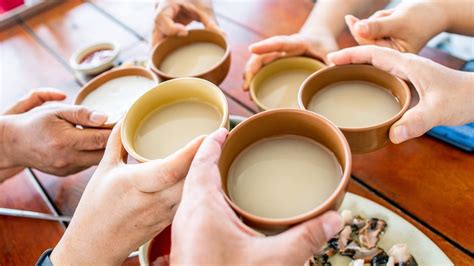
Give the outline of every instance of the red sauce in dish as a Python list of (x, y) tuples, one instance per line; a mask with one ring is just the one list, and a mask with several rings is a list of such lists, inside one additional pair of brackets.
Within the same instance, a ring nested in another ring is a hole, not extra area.
[(170, 225), (157, 235), (153, 239), (150, 244), (147, 256), (148, 261), (151, 266), (169, 266), (169, 258), (171, 247), (171, 225)]
[(113, 57), (113, 50), (111, 49), (100, 49), (91, 52), (87, 54), (81, 59), (80, 64), (80, 65), (94, 67), (92, 66), (97, 66), (108, 60), (112, 57)]

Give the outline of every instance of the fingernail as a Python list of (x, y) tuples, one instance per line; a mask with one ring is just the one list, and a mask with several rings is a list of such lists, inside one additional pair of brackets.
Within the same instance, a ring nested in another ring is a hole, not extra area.
[(359, 32), (359, 33), (366, 34), (366, 35), (369, 34), (369, 26), (367, 21), (366, 20), (363, 20), (356, 22), (355, 26), (356, 26)]
[(107, 115), (99, 112), (94, 111), (94, 112), (91, 113), (90, 118), (89, 118), (91, 122), (98, 125), (102, 125), (103, 124), (107, 121), (108, 117)]
[(339, 214), (333, 211), (332, 211), (328, 213), (327, 213), (322, 216), (323, 230), (327, 240), (331, 238), (342, 229), (342, 219)]
[(398, 125), (394, 130), (394, 134), (395, 142), (393, 143), (397, 144), (402, 142), (408, 139), (408, 132), (407, 127), (403, 125)]

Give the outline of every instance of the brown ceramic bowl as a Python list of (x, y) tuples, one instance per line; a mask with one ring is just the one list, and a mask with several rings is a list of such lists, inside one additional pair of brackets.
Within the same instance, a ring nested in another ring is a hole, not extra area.
[(202, 79), (194, 78), (179, 78), (167, 81), (161, 83), (157, 86), (144, 94), (130, 107), (123, 120), (121, 132), (122, 143), (129, 154), (135, 159), (140, 162), (145, 162), (151, 160), (139, 154), (135, 148), (135, 136), (141, 122), (146, 116), (160, 107), (184, 100), (194, 99), (211, 105), (220, 111), (221, 117), (220, 127), (229, 128), (229, 123), (228, 106), (226, 98), (224, 94), (217, 86), (210, 82)]
[[(283, 72), (290, 70), (304, 70), (314, 72), (327, 66), (319, 60), (307, 57), (299, 56), (289, 57), (279, 59), (272, 62), (266, 65), (260, 69), (252, 80), (249, 87), (250, 94), (251, 98), (255, 103), (260, 111), (263, 111), (282, 107), (274, 107), (266, 106), (259, 98), (259, 91), (262, 84), (265, 81), (269, 78)], [(294, 98), (295, 104), (297, 101), (298, 95), (295, 93)], [(285, 106), (285, 108), (289, 108), (293, 106)]]
[[(74, 100), (74, 105), (81, 105), (82, 102), (87, 95), (105, 83), (113, 79), (126, 76), (140, 76), (144, 77), (153, 81), (157, 84), (159, 83), (157, 76), (151, 71), (145, 68), (137, 67), (126, 67), (110, 70), (96, 77), (83, 86), (76, 96)], [(111, 128), (115, 125), (117, 121), (108, 121), (101, 127), (107, 128)]]
[(172, 76), (167, 74), (160, 70), (160, 65), (169, 53), (183, 46), (198, 42), (208, 42), (216, 44), (225, 49), (225, 53), (220, 62), (205, 72), (192, 76), (205, 79), (217, 85), (219, 85), (225, 78), (229, 71), (231, 58), (230, 47), (225, 38), (219, 34), (208, 30), (200, 29), (196, 29), (194, 30), (189, 30), (189, 34), (183, 37), (179, 36), (172, 36), (164, 39), (153, 48), (150, 61), (150, 68), (163, 80), (178, 78), (178, 76)]
[(387, 89), (397, 98), (401, 105), (401, 110), (394, 116), (382, 123), (366, 127), (339, 127), (344, 134), (350, 146), (353, 153), (365, 153), (377, 150), (383, 147), (389, 143), (389, 129), (407, 110), (410, 104), (411, 96), (408, 85), (402, 80), (390, 74), (371, 65), (364, 65), (353, 64), (349, 65), (343, 65), (330, 67), (319, 71), (310, 76), (302, 85), (300, 89), (298, 99), (300, 108), (305, 110), (314, 95), (320, 90), (333, 83), (343, 81), (366, 81), (374, 83)]
[[(223, 146), (219, 164), (225, 198), (232, 208), (242, 217), (244, 222), (250, 226), (260, 231), (270, 234), (281, 231), (291, 226), (320, 215), (329, 210), (337, 210), (342, 202), (350, 178), (351, 166), (351, 154), (349, 146), (341, 131), (332, 123), (320, 115), (304, 110), (282, 108), (262, 112), (251, 117), (238, 124), (229, 134)], [(230, 199), (227, 186), (227, 176), (229, 168), (236, 157), (247, 147), (253, 143), (264, 138), (281, 135), (285, 134), (298, 135), (310, 138), (322, 144), (334, 153), (340, 163), (342, 171), (342, 177), (338, 186), (331, 196), (320, 206), (315, 206), (311, 211), (297, 216), (279, 219), (260, 217), (243, 210)]]

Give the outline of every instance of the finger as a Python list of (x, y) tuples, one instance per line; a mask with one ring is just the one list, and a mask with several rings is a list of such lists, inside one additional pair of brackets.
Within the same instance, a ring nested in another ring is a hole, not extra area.
[(157, 25), (158, 31), (162, 34), (166, 36), (187, 36), (188, 32), (185, 26), (181, 24), (174, 21), (174, 19), (179, 12), (182, 7), (181, 5), (172, 5), (162, 10), (158, 10), (155, 21), (155, 25)]
[(418, 137), (422, 135), (432, 128), (436, 123), (432, 120), (434, 120), (433, 112), (430, 112), (423, 102), (419, 102), (416, 106), (409, 110), (391, 127), (389, 135), (390, 139), (393, 143), (398, 144), (410, 139)]
[(77, 156), (77, 160), (82, 167), (84, 169), (94, 165), (98, 165), (101, 161), (104, 155), (104, 150), (97, 150), (93, 151), (85, 151), (79, 152)]
[(373, 19), (387, 16), (391, 15), (396, 9), (395, 8), (391, 8), (389, 9), (385, 9), (376, 11), (373, 15), (370, 16), (369, 19)]
[[(185, 185), (189, 189), (196, 190), (205, 189), (206, 186), (212, 184), (216, 185), (220, 183), (217, 165), (221, 152), (221, 148), (225, 140), (228, 133), (227, 129), (221, 128), (206, 137), (196, 154), (192, 162)], [(217, 171), (216, 175), (213, 171)]]
[(200, 136), (189, 143), (183, 148), (162, 160), (156, 160), (138, 165), (139, 169), (133, 177), (134, 182), (138, 190), (145, 192), (157, 192), (162, 190), (175, 184), (184, 178), (187, 174), (192, 161), (196, 153), (204, 139), (204, 136)]
[(49, 101), (60, 101), (66, 99), (66, 94), (61, 91), (54, 88), (41, 88), (32, 91), (13, 106), (8, 109), (4, 114), (14, 114), (23, 113), (28, 111)]
[(360, 20), (354, 16), (350, 15), (346, 15), (345, 17), (345, 21), (349, 29), (349, 30), (353, 37), (359, 45), (364, 45), (373, 44), (374, 42), (373, 40), (366, 38), (363, 37), (359, 34), (358, 33), (355, 28), (355, 24)]
[(56, 111), (58, 117), (67, 121), (73, 124), (78, 125), (89, 127), (97, 127), (103, 125), (107, 120), (107, 115), (96, 111), (93, 111), (85, 107), (76, 105), (69, 106), (65, 106)]
[(292, 52), (296, 50), (300, 50), (304, 51), (307, 47), (299, 41), (294, 39), (289, 36), (281, 36), (274, 36), (256, 43), (252, 44), (249, 48), (250, 52), (257, 54), (263, 54), (275, 52)]
[[(338, 232), (342, 229), (343, 224), (340, 215), (333, 211), (329, 211), (329, 212), (298, 225), (297, 225), (278, 235), (271, 237), (267, 237), (266, 241), (267, 241), (273, 245), (272, 249), (275, 254), (286, 254), (281, 257), (286, 258), (291, 257), (295, 261), (294, 259), (301, 259), (301, 266), (309, 258), (323, 247), (324, 244)], [(284, 260), (282, 263), (285, 264)]]
[(154, 49), (157, 44), (165, 37), (160, 30), (156, 24), (152, 32), (151, 43), (151, 49)]
[(203, 24), (205, 28), (215, 32), (224, 36), (226, 36), (225, 32), (218, 26), (213, 16), (206, 12), (197, 8), (193, 5), (191, 4), (187, 4), (189, 5), (184, 5), (186, 9), (195, 14), (200, 22)]
[(378, 39), (386, 37), (391, 37), (398, 33), (400, 29), (400, 18), (395, 15), (390, 15), (388, 16), (383, 16), (360, 20), (355, 23), (354, 28), (355, 32), (360, 36), (367, 39)]
[(107, 143), (104, 156), (104, 161), (103, 159), (104, 164), (110, 164), (114, 165), (119, 164), (125, 162), (128, 154), (123, 146), (121, 139), (121, 135), (122, 121), (119, 121), (114, 127), (111, 132)]
[(75, 129), (75, 139), (77, 140), (74, 146), (75, 149), (80, 150), (86, 151), (91, 150), (100, 150), (105, 149), (110, 133), (111, 135), (111, 130), (107, 129), (99, 129), (88, 128), (84, 129)]
[(388, 72), (403, 79), (408, 80), (410, 69), (414, 66), (413, 62), (418, 61), (411, 57), (415, 55), (401, 53), (392, 49), (369, 45), (371, 46), (364, 46), (352, 47), (328, 54), (328, 60), (336, 65), (351, 64), (358, 64), (369, 63), (380, 69)]
[(163, 17), (163, 19), (159, 21), (159, 29), (163, 35), (168, 36), (187, 36), (188, 32), (187, 28), (183, 25), (179, 23), (175, 23), (170, 17)]
[(251, 81), (256, 74), (264, 65), (277, 59), (286, 56), (286, 53), (278, 52), (274, 52), (268, 54), (260, 55), (252, 54), (245, 67), (244, 76), (244, 83), (243, 87), (244, 91), (248, 90), (250, 85)]

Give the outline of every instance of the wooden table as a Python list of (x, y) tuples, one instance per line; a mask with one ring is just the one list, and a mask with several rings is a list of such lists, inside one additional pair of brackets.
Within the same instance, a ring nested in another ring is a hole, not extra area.
[[(387, 207), (412, 223), (436, 243), (451, 259), (456, 265), (473, 265), (474, 237), (474, 156), (463, 152), (426, 135), (399, 145), (390, 145), (376, 152), (354, 156), (353, 177), (349, 187), (350, 191), (370, 199)], [(93, 41), (110, 40), (117, 41), (123, 49), (119, 59), (146, 58), (149, 50), (149, 34), (152, 28), (154, 4), (148, 1), (92, 1), (70, 0), (30, 19), (19, 19), (18, 24), (0, 32), (0, 109), (4, 108), (32, 89), (41, 86), (52, 86), (63, 89), (68, 95), (69, 102), (81, 86), (67, 62), (72, 53), (77, 49)], [(249, 116), (256, 112), (256, 106), (240, 88), (242, 84), (242, 69), (249, 56), (247, 49), (249, 44), (276, 34), (291, 34), (299, 29), (312, 7), (311, 1), (268, 0), (250, 1), (223, 0), (215, 3), (218, 22), (228, 34), (232, 48), (232, 66), (229, 74), (221, 86), (227, 96), (231, 114)], [(90, 169), (65, 178), (54, 177), (35, 170), (28, 169), (0, 185), (0, 207), (16, 208), (56, 214), (72, 215), (86, 184), (95, 169)], [(0, 265), (32, 265), (44, 249), (55, 246), (65, 229), (62, 224), (53, 222), (0, 216)], [(425, 48), (421, 54), (449, 67), (459, 69), (463, 61), (433, 49)], [(355, 41), (345, 32), (339, 39), (341, 47), (353, 46)], [(127, 264), (138, 264), (138, 259), (127, 260)]]

